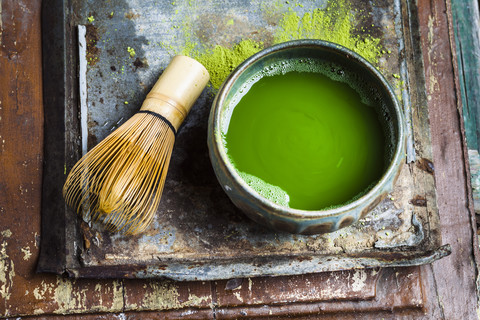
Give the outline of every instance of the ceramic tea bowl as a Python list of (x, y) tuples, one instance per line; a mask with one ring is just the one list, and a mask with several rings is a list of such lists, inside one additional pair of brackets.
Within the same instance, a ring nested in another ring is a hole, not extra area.
[[(339, 45), (319, 40), (294, 40), (269, 47), (247, 59), (232, 72), (222, 85), (213, 103), (208, 124), (208, 143), (210, 159), (217, 178), (223, 189), (235, 205), (254, 221), (276, 230), (299, 234), (315, 234), (332, 232), (355, 223), (378, 205), (387, 194), (391, 192), (405, 160), (405, 127), (403, 114), (394, 92), (379, 71), (361, 56)], [(376, 101), (378, 115), (388, 137), (386, 143), (385, 168), (381, 177), (373, 186), (361, 195), (341, 205), (321, 210), (302, 210), (280, 205), (262, 196), (242, 179), (227, 155), (224, 139), (234, 107), (245, 88), (245, 84), (250, 82), (261, 72), (265, 73), (273, 66), (278, 66), (293, 59), (300, 61), (316, 61), (332, 71), (342, 70), (348, 78), (348, 82), (361, 89), (363, 94)]]

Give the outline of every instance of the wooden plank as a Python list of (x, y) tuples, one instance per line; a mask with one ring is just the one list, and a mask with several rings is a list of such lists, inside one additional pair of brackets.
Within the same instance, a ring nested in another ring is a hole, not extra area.
[(452, 245), (452, 255), (430, 265), (437, 292), (436, 294), (444, 319), (469, 319), (476, 318), (477, 303), (476, 278), (478, 258), (478, 244), (476, 236), (471, 197), (468, 187), (468, 173), (466, 165), (464, 138), (462, 130), (460, 102), (458, 98), (460, 94), (455, 81), (455, 60), (451, 53), (455, 52), (451, 28), (451, 13), (448, 1), (418, 0), (420, 27), (429, 106), (437, 193), (443, 241)]
[(355, 270), (334, 272), (330, 273), (310, 274), (286, 277), (264, 278), (233, 279), (226, 281), (216, 281), (216, 288), (217, 306), (220, 308), (257, 305), (269, 305), (284, 304), (294, 300), (297, 303), (301, 303), (338, 300), (367, 300), (375, 298), (376, 292), (376, 287), (379, 274), (379, 269), (369, 269), (365, 270)]
[[(338, 317), (338, 313), (347, 314), (352, 313), (356, 317), (358, 313), (363, 313), (367, 318), (378, 319), (378, 312), (382, 313), (384, 311), (394, 312), (398, 319), (402, 313), (409, 317), (423, 315), (424, 298), (421, 283), (421, 277), (416, 266), (407, 268), (385, 268), (380, 271), (374, 297), (363, 299), (360, 295), (358, 300), (351, 298), (345, 301), (340, 294), (338, 299), (333, 298), (329, 301), (322, 300), (322, 297), (309, 301), (301, 295), (306, 294), (316, 286), (325, 289), (329, 287), (333, 290), (339, 286), (336, 282), (329, 285), (319, 280), (314, 284), (303, 283), (291, 286), (287, 289), (282, 290), (283, 286), (287, 287), (288, 283), (281, 285), (282, 278), (270, 279), (265, 293), (251, 297), (250, 295), (255, 293), (254, 287), (260, 287), (261, 283), (252, 284), (252, 292), (234, 291), (234, 299), (222, 292), (224, 287), (218, 288), (219, 304), (216, 314), (216, 319), (246, 319), (256, 317), (266, 317), (273, 315), (280, 317), (321, 317), (329, 318), (334, 314)], [(368, 281), (364, 283), (357, 278), (356, 285), (363, 284), (368, 291)], [(341, 291), (348, 293), (353, 289), (343, 287)], [(286, 301), (282, 300), (285, 295), (290, 297)], [(255, 299), (265, 301), (264, 305)], [(219, 302), (225, 303), (224, 308)], [(336, 275), (342, 278), (342, 273)], [(344, 272), (343, 276), (349, 274)], [(311, 292), (312, 297), (316, 295)]]
[(40, 19), (40, 1), (19, 0), (21, 1), (0, 1), (0, 9), (0, 158), (0, 248), (0, 316), (6, 316), (55, 312), (59, 313), (74, 312), (87, 307), (99, 311), (103, 308), (118, 312), (118, 298), (122, 301), (122, 283), (110, 281), (91, 281), (73, 282), (51, 275), (35, 275), (35, 266), (38, 258), (40, 239), (40, 218), (42, 171), (43, 127)]
[(71, 320), (143, 320), (165, 320), (186, 319), (186, 318), (195, 320), (214, 319), (211, 310), (186, 309), (188, 310), (163, 311), (149, 312), (133, 312), (117, 313), (91, 314), (57, 315), (51, 315), (37, 316), (28, 319), (45, 320), (62, 320), (66, 319)]
[[(38, 245), (39, 216), (33, 214), (39, 212), (41, 193), (41, 151), (43, 140), (42, 131), (43, 123), (40, 62), (41, 43), (38, 34), (39, 22), (39, 1), (29, 4), (27, 0), (16, 3), (9, 1), (2, 1), (0, 15), (0, 163), (0, 315), (17, 314), (20, 307), (18, 301), (22, 301), (29, 283), (28, 278), (33, 271)], [(26, 308), (30, 309), (35, 306), (27, 303)]]

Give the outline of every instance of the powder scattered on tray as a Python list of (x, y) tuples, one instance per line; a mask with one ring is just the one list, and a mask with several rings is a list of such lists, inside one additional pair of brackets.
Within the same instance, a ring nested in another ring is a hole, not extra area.
[[(380, 39), (372, 36), (365, 32), (359, 33), (356, 29), (356, 19), (361, 18), (362, 12), (352, 11), (349, 3), (344, 0), (329, 0), (325, 8), (317, 8), (300, 15), (290, 7), (285, 9), (284, 4), (275, 4), (276, 8), (268, 8), (270, 15), (274, 9), (281, 12), (281, 18), (273, 34), (273, 44), (299, 39), (319, 39), (336, 43), (341, 45), (361, 55), (374, 65), (378, 65), (378, 59), (384, 51), (380, 43)], [(218, 89), (231, 71), (247, 58), (264, 48), (264, 42), (255, 41), (250, 39), (244, 39), (230, 47), (217, 45), (212, 48), (206, 48), (205, 44), (200, 44), (192, 41), (193, 37), (188, 23), (184, 23), (185, 45), (181, 50), (175, 52), (193, 57), (203, 64), (209, 72), (211, 77), (211, 85), (214, 89)]]
[(275, 34), (274, 43), (279, 43), (291, 40), (300, 39), (319, 39), (336, 43), (341, 45), (361, 55), (370, 62), (374, 64), (378, 64), (378, 58), (382, 53), (382, 49), (379, 38), (375, 38), (370, 35), (366, 34), (361, 37), (355, 33), (355, 16), (348, 5), (343, 1), (330, 1), (326, 9), (315, 9), (311, 12), (307, 12), (301, 17), (295, 12), (291, 10), (283, 14), (283, 17)]
[(257, 52), (263, 49), (263, 43), (250, 40), (242, 40), (241, 42), (235, 45), (231, 48), (232, 49), (217, 45), (212, 50), (208, 50), (205, 52), (194, 56), (198, 61), (204, 65), (209, 72), (211, 77), (211, 83), (213, 88), (218, 89), (230, 73), (243, 61)]

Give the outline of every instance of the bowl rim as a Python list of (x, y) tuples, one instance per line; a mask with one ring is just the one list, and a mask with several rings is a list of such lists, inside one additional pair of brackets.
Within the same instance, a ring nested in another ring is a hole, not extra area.
[[(379, 192), (396, 172), (397, 168), (405, 157), (405, 127), (404, 115), (401, 107), (391, 86), (377, 68), (364, 58), (351, 50), (339, 44), (323, 40), (313, 39), (301, 39), (288, 41), (273, 45), (258, 52), (246, 59), (231, 72), (220, 87), (212, 105), (213, 122), (211, 128), (213, 135), (213, 142), (217, 150), (216, 154), (226, 167), (227, 173), (235, 184), (255, 200), (259, 206), (273, 209), (276, 215), (293, 218), (314, 219), (338, 216), (357, 207), (363, 203), (367, 203), (370, 198), (377, 196)], [(251, 65), (265, 57), (274, 53), (295, 48), (312, 48), (332, 50), (342, 54), (356, 63), (369, 70), (385, 90), (395, 109), (398, 131), (395, 152), (387, 168), (382, 176), (372, 188), (359, 198), (344, 205), (340, 205), (330, 209), (310, 210), (298, 209), (282, 206), (262, 196), (245, 182), (240, 176), (228, 157), (221, 136), (221, 107), (220, 102), (225, 101), (233, 85), (240, 75)]]

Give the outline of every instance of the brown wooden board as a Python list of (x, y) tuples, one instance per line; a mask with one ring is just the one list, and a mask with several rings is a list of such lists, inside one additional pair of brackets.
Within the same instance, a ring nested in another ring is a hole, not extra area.
[[(379, 58), (378, 67), (394, 87), (404, 107), (409, 135), (407, 139), (407, 161), (391, 194), (360, 223), (327, 235), (302, 236), (270, 231), (250, 221), (229, 200), (216, 181), (208, 157), (206, 142), (206, 121), (215, 91), (210, 88), (199, 99), (178, 135), (161, 204), (152, 226), (143, 235), (127, 236), (107, 233), (95, 225), (81, 220), (65, 205), (61, 197), (61, 190), (66, 174), (80, 156), (82, 147), (82, 111), (78, 99), (78, 65), (76, 33), (78, 25), (87, 24), (87, 41), (95, 41), (94, 62), (88, 64), (86, 73), (87, 107), (88, 126), (83, 128), (84, 147), (90, 147), (134, 113), (145, 93), (172, 56), (165, 48), (170, 40), (185, 37), (185, 31), (177, 27), (188, 13), (189, 22), (205, 33), (212, 23), (225, 24), (224, 17), (236, 20), (247, 19), (252, 22), (240, 26), (239, 34), (259, 28), (255, 35), (268, 45), (277, 24), (265, 19), (265, 8), (258, 3), (230, 2), (213, 2), (201, 7), (189, 3), (169, 3), (116, 1), (107, 4), (77, 0), (58, 7), (63, 20), (45, 18), (45, 24), (51, 26), (45, 34), (57, 40), (45, 45), (45, 65), (57, 71), (46, 75), (46, 101), (55, 100), (46, 114), (46, 177), (44, 184), (43, 219), (45, 234), (38, 271), (51, 271), (77, 277), (107, 278), (112, 277), (137, 278), (166, 277), (178, 280), (206, 280), (268, 275), (285, 275), (381, 266), (404, 266), (426, 264), (449, 254), (449, 245), (443, 246), (439, 231), (438, 215), (428, 118), (427, 100), (420, 48), (416, 5), (408, 1), (379, 1), (373, 6), (362, 1), (353, 1), (351, 6), (360, 12), (368, 12), (366, 18), (359, 19), (357, 29), (374, 34), (389, 53)], [(272, 6), (268, 14), (279, 15), (286, 10), (297, 10), (298, 14), (316, 8), (325, 8), (326, 2)], [(215, 42), (233, 45), (240, 40), (227, 32), (216, 34)], [(146, 62), (138, 69), (129, 59), (127, 47), (136, 47), (136, 56)], [(156, 27), (154, 32), (146, 29), (147, 25)], [(60, 87), (57, 82), (59, 78), (66, 79)], [(202, 20), (206, 15), (217, 19)], [(161, 41), (163, 45), (152, 45)]]

